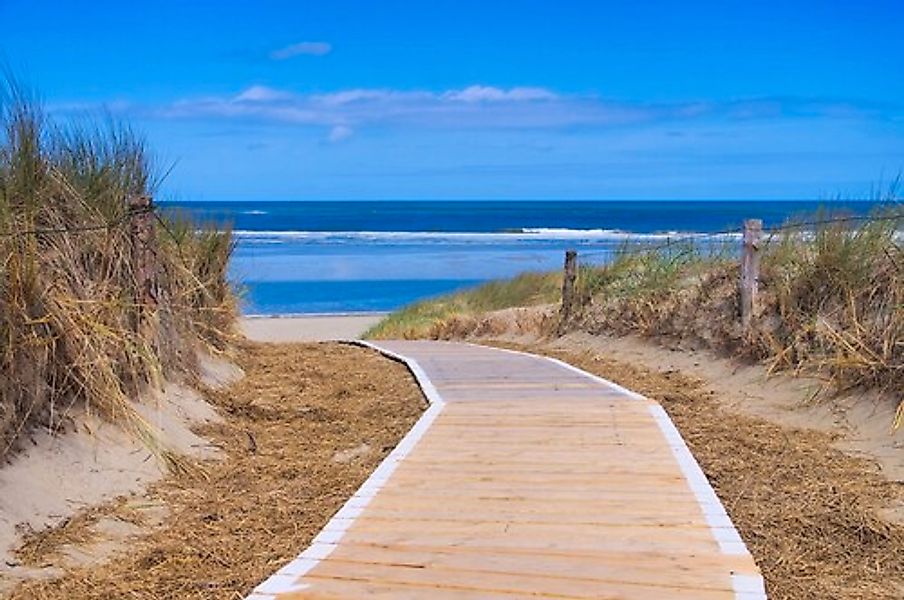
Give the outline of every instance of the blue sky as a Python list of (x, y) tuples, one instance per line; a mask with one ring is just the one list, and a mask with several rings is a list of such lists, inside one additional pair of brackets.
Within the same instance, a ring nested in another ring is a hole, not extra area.
[(45, 2), (0, 0), (0, 60), (41, 93), (49, 109), (62, 118), (108, 110), (144, 131), (163, 162), (178, 161), (161, 194), (183, 200), (464, 198), (469, 199), (793, 198), (808, 199), (861, 195), (904, 169), (904, 1), (669, 2), (482, 1), (260, 2)]

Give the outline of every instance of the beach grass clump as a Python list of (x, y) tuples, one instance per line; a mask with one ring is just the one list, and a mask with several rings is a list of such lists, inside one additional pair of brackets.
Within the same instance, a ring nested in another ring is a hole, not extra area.
[[(751, 328), (742, 327), (740, 317), (738, 248), (705, 246), (694, 240), (664, 248), (624, 247), (605, 265), (580, 267), (576, 283), (577, 307), (568, 323), (555, 323), (557, 307), (535, 307), (545, 312), (545, 318), (533, 318), (538, 335), (554, 335), (570, 331), (669, 338), (694, 348), (709, 348), (730, 355), (765, 361), (771, 370), (792, 370), (823, 378), (838, 391), (860, 386), (894, 392), (904, 388), (904, 254), (901, 247), (904, 212), (895, 197), (889, 197), (866, 219), (850, 219), (840, 215), (819, 214), (785, 224), (762, 241), (759, 301)], [(513, 320), (482, 298), (499, 290), (518, 289), (544, 281), (543, 294), (509, 294), (504, 308), (547, 304), (560, 300), (558, 289), (562, 276), (549, 273), (529, 276), (420, 303), (393, 315), (372, 331), (382, 337), (403, 333), (408, 337), (464, 337), (504, 331)], [(530, 319), (521, 314), (518, 333)]]
[(12, 451), (23, 432), (38, 424), (54, 431), (65, 425), (68, 411), (76, 402), (128, 428), (165, 459), (166, 452), (148, 424), (133, 410), (132, 399), (171, 375), (191, 373), (196, 365), (196, 351), (201, 344), (212, 350), (224, 350), (232, 331), (236, 306), (226, 280), (225, 266), (232, 249), (230, 233), (150, 215), (154, 274), (150, 294), (142, 293), (130, 200), (153, 195), (158, 181), (152, 158), (142, 138), (128, 127), (111, 122), (59, 126), (50, 119), (35, 100), (14, 83), (0, 84), (0, 340), (0, 457)]
[(759, 300), (750, 329), (741, 325), (738, 283), (741, 272), (737, 257), (705, 255), (689, 249), (676, 260), (657, 253), (630, 254), (602, 268), (594, 276), (595, 286), (573, 328), (595, 332), (670, 337), (697, 347), (707, 347), (766, 361), (771, 370), (795, 370), (822, 377), (841, 390), (856, 387), (904, 390), (904, 257), (899, 243), (904, 221), (900, 206), (888, 203), (864, 220), (847, 220), (837, 215), (816, 215), (803, 224), (788, 223), (763, 242)]
[(709, 251), (698, 246), (692, 241), (673, 244), (666, 248), (646, 249), (642, 247), (627, 245), (618, 250), (611, 261), (603, 265), (587, 265), (580, 268), (576, 283), (585, 304), (592, 303), (595, 297), (602, 295), (608, 298), (629, 298), (649, 300), (683, 285), (727, 260), (723, 254)]
[(412, 339), (426, 337), (439, 337), (441, 332), (446, 331), (446, 338), (452, 326), (472, 316), (514, 307), (532, 306), (557, 302), (561, 299), (562, 276), (558, 273), (527, 272), (508, 280), (492, 281), (470, 289), (415, 303), (391, 314), (367, 332), (364, 337), (374, 339)]
[(901, 246), (904, 217), (901, 207), (892, 205), (874, 212), (870, 220), (853, 225), (849, 222), (828, 219), (828, 223), (814, 227), (788, 227), (767, 247), (763, 262), (763, 302), (752, 342), (768, 360), (774, 370), (803, 368), (827, 375), (842, 388), (862, 386), (904, 390), (904, 253)]

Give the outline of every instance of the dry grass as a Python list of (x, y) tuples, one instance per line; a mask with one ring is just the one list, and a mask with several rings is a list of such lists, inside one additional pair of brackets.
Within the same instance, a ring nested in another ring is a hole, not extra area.
[(527, 272), (510, 280), (489, 282), (473, 289), (413, 304), (393, 313), (369, 330), (363, 337), (373, 339), (412, 339), (437, 336), (440, 331), (457, 326), (458, 321), (502, 309), (559, 301), (562, 277), (557, 273), (535, 273)]
[(53, 566), (54, 562), (64, 559), (62, 553), (65, 549), (90, 544), (101, 537), (94, 529), (95, 525), (103, 519), (112, 517), (122, 521), (139, 524), (144, 521), (141, 513), (130, 508), (126, 497), (120, 497), (109, 503), (88, 507), (53, 527), (40, 530), (30, 530), (22, 531), (22, 542), (15, 552), (18, 563), (35, 567)]
[[(203, 469), (172, 475), (152, 488), (144, 502), (163, 503), (169, 512), (159, 529), (133, 541), (109, 563), (99, 567), (70, 569), (61, 579), (18, 586), (10, 599), (179, 599), (242, 598), (257, 584), (297, 555), (417, 420), (425, 404), (422, 393), (404, 366), (384, 359), (374, 351), (336, 344), (250, 345), (240, 356), (246, 377), (226, 390), (207, 392), (226, 420), (199, 431), (223, 452), (222, 460), (203, 464)], [(87, 538), (86, 525), (100, 513), (96, 510), (73, 519), (66, 527), (43, 534), (41, 544), (34, 538), (21, 555), (30, 565), (53, 563), (62, 543)], [(365, 445), (371, 450), (348, 463), (334, 460), (335, 453)], [(99, 512), (120, 514), (124, 500), (117, 500)]]
[[(553, 310), (531, 318), (526, 310), (513, 328), (510, 323), (512, 311), (494, 312), (499, 306), (484, 309), (479, 299), (490, 290), (483, 288), (422, 303), (393, 314), (369, 333), (375, 337), (419, 337), (447, 339), (508, 333), (561, 334), (570, 331), (672, 338), (692, 347), (707, 347), (729, 355), (767, 362), (771, 371), (790, 369), (826, 380), (826, 390), (844, 391), (855, 387), (876, 388), (887, 392), (899, 404), (898, 425), (904, 417), (904, 400), (899, 395), (904, 386), (904, 254), (900, 245), (904, 214), (899, 204), (893, 203), (873, 214), (876, 220), (867, 222), (847, 221), (787, 228), (763, 247), (759, 307), (751, 330), (742, 329), (739, 316), (739, 264), (730, 247), (685, 244), (658, 251), (632, 251), (628, 248), (606, 266), (581, 268), (577, 284), (578, 304), (570, 323), (558, 324)], [(493, 283), (495, 295), (512, 299), (504, 307), (525, 307), (555, 301), (558, 275), (549, 274)], [(835, 215), (816, 215), (815, 220), (830, 220)]]
[(129, 199), (153, 194), (156, 184), (154, 164), (141, 138), (128, 128), (114, 123), (59, 126), (44, 116), (39, 105), (13, 83), (0, 84), (0, 341), (0, 458), (14, 450), (18, 436), (30, 426), (43, 425), (55, 431), (73, 402), (80, 402), (132, 431), (163, 459), (172, 458), (131, 405), (130, 399), (166, 377), (193, 372), (196, 349), (202, 345), (215, 352), (224, 349), (233, 327), (236, 305), (225, 278), (226, 263), (233, 247), (229, 233), (209, 229), (197, 234), (194, 224), (160, 221), (157, 230), (155, 306), (141, 306), (134, 242), (129, 230)]
[(736, 260), (714, 259), (689, 253), (677, 262), (662, 256), (631, 256), (602, 269), (603, 285), (597, 285), (571, 329), (598, 333), (635, 334), (650, 337), (669, 337), (697, 347), (707, 347), (731, 355), (765, 361), (771, 371), (788, 370), (822, 378), (827, 390), (844, 391), (857, 387), (882, 389), (904, 408), (900, 392), (904, 387), (904, 256), (899, 244), (904, 214), (898, 207), (876, 213), (880, 220), (858, 224), (839, 222), (802, 229), (789, 228), (763, 248), (759, 307), (750, 331), (740, 327), (738, 290), (739, 268)]
[(904, 390), (904, 253), (899, 242), (904, 223), (904, 211), (896, 207), (878, 215), (897, 219), (869, 222), (853, 228), (843, 223), (816, 228), (813, 234), (790, 229), (766, 250), (763, 278), (764, 298), (754, 343), (769, 360), (773, 369), (795, 369), (801, 366), (829, 375), (841, 388), (864, 386)]
[(904, 489), (883, 479), (872, 462), (852, 458), (832, 447), (832, 437), (823, 433), (778, 427), (760, 419), (727, 412), (704, 390), (704, 382), (675, 372), (661, 373), (586, 352), (567, 352), (538, 346), (516, 348), (547, 354), (614, 381), (660, 402), (670, 415), (722, 501), (765, 577), (769, 597), (774, 600), (864, 600), (899, 599), (904, 593), (904, 526), (883, 519), (883, 508), (904, 501)]

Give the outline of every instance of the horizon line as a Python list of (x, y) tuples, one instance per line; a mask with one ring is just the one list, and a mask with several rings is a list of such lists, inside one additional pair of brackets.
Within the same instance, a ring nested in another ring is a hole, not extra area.
[(271, 202), (275, 203), (308, 202), (332, 202), (336, 203), (353, 202), (447, 202), (470, 203), (493, 202), (551, 203), (583, 202), (726, 202), (736, 203), (753, 202), (803, 202), (826, 203), (865, 202), (880, 203), (899, 203), (900, 199), (870, 198), (837, 198), (825, 199), (803, 198), (755, 198), (751, 199), (735, 198), (655, 198), (633, 199), (602, 198), (554, 199), (530, 198), (523, 199), (517, 198), (487, 198), (483, 199), (461, 198), (450, 199), (432, 198), (388, 198), (356, 199), (303, 198), (299, 199), (226, 199), (184, 200), (172, 199), (156, 200), (160, 204), (164, 203), (181, 204), (192, 203)]

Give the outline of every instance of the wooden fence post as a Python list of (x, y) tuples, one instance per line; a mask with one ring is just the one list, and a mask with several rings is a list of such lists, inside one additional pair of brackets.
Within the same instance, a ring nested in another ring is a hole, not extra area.
[(577, 271), (577, 252), (573, 250), (569, 250), (565, 252), (564, 272), (562, 290), (562, 302), (560, 310), (559, 332), (562, 332), (566, 323), (570, 320), (575, 300), (575, 286)]
[(156, 231), (154, 226), (153, 201), (150, 196), (136, 196), (129, 199), (128, 203), (129, 215), (129, 227), (132, 245), (132, 261), (136, 288), (135, 301), (138, 306), (136, 312), (137, 317), (136, 330), (148, 325), (148, 314), (157, 307), (157, 262)]
[(757, 304), (757, 297), (760, 260), (759, 249), (763, 223), (761, 219), (749, 219), (744, 221), (742, 244), (740, 291), (740, 305), (742, 326), (745, 330), (750, 327)]

